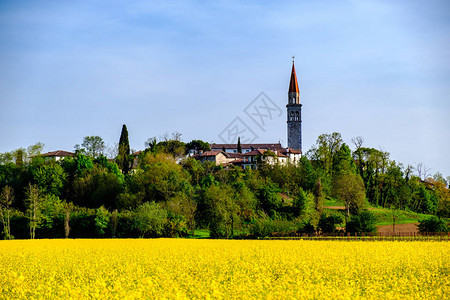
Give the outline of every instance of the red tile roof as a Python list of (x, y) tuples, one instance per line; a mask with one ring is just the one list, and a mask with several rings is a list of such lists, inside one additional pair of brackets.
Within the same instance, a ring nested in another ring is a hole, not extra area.
[(230, 161), (229, 164), (236, 165), (242, 164), (244, 162), (243, 159), (235, 159), (237, 160)]
[(77, 155), (75, 153), (62, 150), (58, 150), (56, 151), (48, 152), (41, 155), (43, 157), (62, 157), (73, 156)]
[[(242, 155), (247, 156), (251, 156), (262, 155), (268, 151), (270, 151), (271, 150), (263, 149), (258, 149), (251, 151)], [(278, 157), (288, 157), (288, 155), (287, 155), (281, 151), (275, 151), (274, 154)]]
[[(247, 149), (251, 148), (256, 149), (282, 149), (281, 143), (271, 143), (273, 144), (267, 143), (263, 143), (259, 144), (241, 144), (241, 148), (243, 149)], [(237, 149), (237, 144), (212, 144), (210, 145), (211, 149), (224, 149), (222, 148), (229, 149)]]
[(298, 149), (286, 148), (283, 152), (283, 153), (288, 154), (290, 153), (295, 154), (302, 154), (302, 151)]
[(245, 156), (253, 156), (265, 154), (263, 153), (267, 151), (268, 150), (259, 149), (255, 149), (255, 150), (248, 152), (242, 155)]
[(214, 156), (216, 156), (221, 153), (223, 152), (221, 151), (218, 150), (214, 151), (207, 151), (202, 153), (197, 156), (201, 157)]
[(244, 155), (241, 153), (225, 153), (226, 156), (230, 158), (240, 158)]

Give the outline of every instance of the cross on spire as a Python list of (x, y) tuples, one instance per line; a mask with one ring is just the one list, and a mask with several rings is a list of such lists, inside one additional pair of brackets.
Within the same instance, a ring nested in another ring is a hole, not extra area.
[(295, 56), (293, 54), (292, 59), (293, 64), (294, 62)]

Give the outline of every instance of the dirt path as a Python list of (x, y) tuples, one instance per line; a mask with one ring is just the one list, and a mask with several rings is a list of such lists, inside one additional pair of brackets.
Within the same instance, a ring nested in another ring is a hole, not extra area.
[[(345, 207), (343, 206), (326, 206), (323, 208), (338, 210), (345, 210)], [(368, 208), (368, 210), (375, 210), (375, 208)]]
[[(420, 223), (409, 223), (407, 224), (396, 224), (395, 227), (395, 233), (402, 233), (400, 234), (407, 233), (418, 233), (418, 229), (417, 225)], [(380, 226), (376, 226), (378, 227), (378, 233), (381, 234), (392, 234), (393, 226), (391, 225), (384, 225)]]

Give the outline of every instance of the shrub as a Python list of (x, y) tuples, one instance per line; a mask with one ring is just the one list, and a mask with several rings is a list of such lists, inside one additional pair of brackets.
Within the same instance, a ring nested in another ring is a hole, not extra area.
[(93, 209), (79, 208), (72, 212), (70, 216), (70, 238), (93, 238), (97, 237), (96, 235), (95, 214), (95, 210)]
[(104, 236), (106, 232), (105, 229), (107, 229), (109, 226), (110, 219), (110, 215), (109, 211), (102, 206), (96, 210), (95, 219), (95, 221), (96, 231), (99, 236)]
[(250, 232), (252, 236), (257, 237), (266, 237), (270, 235), (273, 231), (273, 226), (272, 221), (270, 218), (264, 217), (263, 218), (259, 218), (254, 220), (254, 222), (250, 228)]
[(165, 209), (161, 208), (159, 204), (152, 202), (146, 202), (138, 207), (138, 208), (135, 212), (133, 219), (134, 223), (134, 227), (140, 232), (141, 237), (147, 236), (148, 237), (159, 237), (163, 235), (164, 231), (167, 221), (167, 217), (168, 213)]
[(319, 220), (318, 226), (323, 233), (332, 233), (336, 232), (336, 225), (342, 223), (342, 217), (337, 215), (333, 215), (327, 216), (324, 214), (322, 214)]
[(286, 235), (292, 232), (295, 232), (297, 227), (298, 227), (296, 223), (292, 221), (282, 220), (273, 220), (272, 223), (272, 231), (273, 229), (272, 235), (275, 234), (282, 235)]
[(360, 232), (369, 233), (374, 232), (376, 231), (375, 222), (376, 224), (376, 219), (375, 215), (371, 212), (367, 210), (363, 210), (360, 214), (352, 215), (349, 221), (347, 222), (346, 227), (346, 231), (349, 232)]
[(430, 232), (447, 232), (448, 228), (446, 224), (443, 220), (436, 216), (431, 216), (431, 217), (419, 221), (419, 225), (418, 226), (419, 230), (421, 233)]
[(282, 204), (282, 200), (278, 193), (279, 189), (274, 183), (270, 182), (266, 184), (261, 185), (256, 194), (259, 204), (260, 208), (266, 213), (271, 214), (271, 216), (280, 208)]
[(306, 221), (305, 219), (300, 225), (297, 231), (299, 233), (305, 233), (310, 235), (314, 234), (316, 230), (314, 226), (311, 222), (311, 220)]
[(280, 220), (273, 220), (267, 217), (263, 217), (258, 219), (255, 219), (253, 224), (250, 228), (250, 233), (255, 237), (266, 237), (274, 235), (286, 235), (292, 232), (294, 232), (297, 226), (294, 221)]
[(306, 210), (307, 202), (307, 198), (306, 194), (302, 188), (300, 186), (299, 191), (294, 199), (293, 204), (293, 210), (294, 216), (298, 217), (299, 216)]
[(188, 235), (188, 229), (187, 224), (183, 216), (177, 215), (174, 214), (169, 212), (169, 217), (166, 223), (165, 234), (163, 234), (167, 237), (184, 237)]

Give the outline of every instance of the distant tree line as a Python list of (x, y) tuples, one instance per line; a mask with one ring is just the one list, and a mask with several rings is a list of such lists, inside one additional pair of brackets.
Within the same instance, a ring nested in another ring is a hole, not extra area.
[[(435, 215), (437, 219), (450, 217), (450, 195), (446, 180), (438, 172), (432, 177), (422, 173), (415, 175), (412, 166), (405, 166), (389, 159), (389, 153), (364, 146), (362, 138), (354, 138), (355, 151), (351, 151), (338, 133), (320, 135), (315, 145), (294, 165), (268, 165), (262, 160), (256, 171), (232, 166), (225, 167), (184, 157), (186, 154), (209, 150), (209, 144), (200, 140), (194, 140), (188, 143), (182, 142), (180, 134), (166, 135), (159, 141), (155, 138), (147, 139), (145, 150), (135, 157), (131, 154), (127, 129), (124, 124), (114, 160), (104, 157), (104, 142), (99, 136), (86, 137), (81, 146), (76, 146), (76, 156), (59, 161), (47, 159), (39, 155), (44, 147), (41, 143), (9, 153), (0, 154), (0, 217), (3, 238), (126, 237), (171, 237), (192, 235), (195, 228), (209, 228), (212, 238), (229, 238), (244, 234), (256, 237), (262, 237), (282, 232), (333, 233), (340, 227), (349, 232), (368, 232), (375, 231), (373, 214), (366, 209), (368, 204)], [(342, 213), (325, 213), (324, 206), (325, 200), (333, 197), (340, 200), (346, 205)]]

